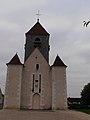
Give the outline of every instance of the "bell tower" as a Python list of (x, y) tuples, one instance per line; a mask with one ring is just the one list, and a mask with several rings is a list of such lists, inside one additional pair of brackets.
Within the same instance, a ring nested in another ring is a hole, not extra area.
[(37, 21), (35, 25), (25, 34), (26, 36), (25, 52), (25, 56), (24, 60), (25, 62), (34, 50), (36, 48), (38, 48), (48, 63), (49, 61), (49, 52), (50, 48), (49, 43), (49, 37), (50, 35), (49, 34), (40, 23), (39, 20), (38, 18)]

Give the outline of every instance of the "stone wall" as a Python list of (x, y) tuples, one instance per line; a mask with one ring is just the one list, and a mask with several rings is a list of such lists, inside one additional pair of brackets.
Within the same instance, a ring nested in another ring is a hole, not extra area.
[[(50, 67), (47, 62), (46, 60), (37, 48), (36, 48), (29, 58), (27, 60), (24, 65), (23, 75), (22, 84), (22, 88), (21, 93), (22, 91), (21, 100), (21, 107), (24, 108), (29, 109), (33, 109), (33, 98), (34, 94), (37, 94), (35, 93), (39, 94), (40, 98), (40, 109), (50, 109), (51, 105), (51, 86), (50, 71)], [(42, 91), (38, 92), (33, 91), (33, 74), (37, 76), (40, 74), (41, 76), (41, 90)], [(37, 71), (35, 65), (38, 64), (39, 64), (39, 68)]]
[(8, 65), (7, 68), (7, 75), (6, 82), (5, 93), (4, 104), (4, 108), (9, 108), (16, 109), (14, 108), (19, 109), (20, 107), (20, 100), (21, 90), (21, 86), (22, 72), (22, 65)]
[(67, 89), (66, 84), (66, 68), (64, 67), (58, 67), (60, 66), (54, 67), (53, 65), (52, 70), (52, 109), (67, 109), (67, 92), (66, 87)]

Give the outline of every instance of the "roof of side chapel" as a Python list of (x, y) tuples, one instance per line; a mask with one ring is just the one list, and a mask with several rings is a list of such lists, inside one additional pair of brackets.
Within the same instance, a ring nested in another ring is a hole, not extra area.
[(50, 35), (38, 21), (26, 34), (27, 35), (43, 35), (47, 36), (48, 35), (49, 36)]
[(57, 55), (55, 60), (52, 66), (61, 66), (64, 67), (62, 66), (67, 67), (64, 63), (60, 58), (58, 55)]
[(21, 63), (19, 58), (17, 54), (15, 54), (15, 56), (9, 61), (10, 62), (6, 64), (8, 65), (10, 64), (13, 65), (22, 65), (22, 63)]

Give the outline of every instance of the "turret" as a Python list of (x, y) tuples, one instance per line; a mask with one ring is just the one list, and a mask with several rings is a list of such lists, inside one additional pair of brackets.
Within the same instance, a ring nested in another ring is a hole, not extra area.
[(67, 109), (67, 90), (66, 87), (67, 89), (66, 84), (66, 67), (67, 67), (64, 63), (60, 58), (58, 55), (57, 56), (52, 66), (52, 94), (53, 92), (52, 97), (52, 109)]
[(20, 103), (21, 89), (21, 85), (22, 73), (22, 69), (23, 65), (20, 61), (18, 55), (17, 54), (9, 61), (11, 62), (7, 63), (7, 73), (6, 82), (5, 93), (4, 104), (4, 108), (6, 108), (19, 109), (20, 107)]

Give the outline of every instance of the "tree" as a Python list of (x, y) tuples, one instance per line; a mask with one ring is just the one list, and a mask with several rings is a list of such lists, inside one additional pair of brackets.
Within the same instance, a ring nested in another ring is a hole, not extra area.
[(90, 83), (86, 84), (88, 85), (85, 85), (81, 93), (81, 104), (84, 105), (90, 105)]

